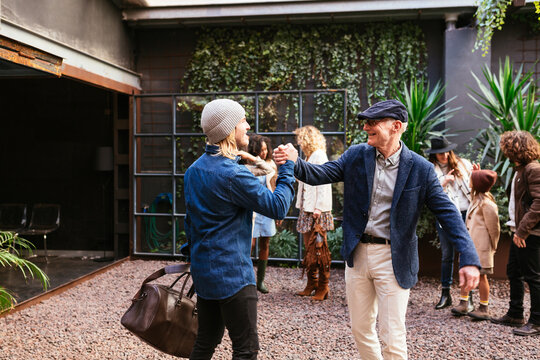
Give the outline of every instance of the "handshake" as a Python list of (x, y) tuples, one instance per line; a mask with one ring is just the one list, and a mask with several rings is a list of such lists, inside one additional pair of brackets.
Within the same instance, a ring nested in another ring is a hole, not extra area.
[(291, 143), (286, 144), (288, 145), (280, 145), (276, 148), (273, 151), (273, 157), (274, 161), (277, 165), (281, 165), (283, 164), (288, 160), (292, 160), (290, 161), (296, 162), (298, 157), (298, 152), (295, 148)]

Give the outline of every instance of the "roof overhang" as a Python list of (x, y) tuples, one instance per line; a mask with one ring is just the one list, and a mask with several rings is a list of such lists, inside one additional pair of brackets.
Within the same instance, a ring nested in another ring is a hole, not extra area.
[(0, 58), (25, 67), (34, 71), (25, 71), (20, 67), (9, 67), (4, 61), (2, 76), (33, 76), (37, 74), (51, 74), (58, 77), (63, 76), (79, 80), (104, 88), (124, 93), (132, 94), (140, 91), (140, 74), (94, 56), (10, 22), (1, 18), (0, 27)]
[(151, 26), (190, 26), (213, 25), (244, 25), (248, 24), (293, 23), (328, 21), (342, 22), (357, 21), (375, 21), (390, 18), (396, 20), (421, 19), (443, 19), (445, 13), (474, 13), (476, 7), (472, 0), (451, 0), (447, 1), (435, 0), (405, 0), (401, 1), (379, 0), (360, 0), (338, 1), (306, 0), (287, 1), (283, 0), (266, 1), (246, 0), (194, 0), (190, 1), (160, 0), (159, 4), (169, 6), (157, 6), (152, 0), (147, 0), (147, 7), (124, 8), (123, 13), (124, 20), (130, 25), (138, 27)]

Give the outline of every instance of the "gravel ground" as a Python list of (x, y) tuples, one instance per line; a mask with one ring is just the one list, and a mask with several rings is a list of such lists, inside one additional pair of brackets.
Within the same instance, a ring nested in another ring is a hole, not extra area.
[[(0, 319), (0, 359), (20, 360), (55, 359), (175, 359), (163, 354), (140, 341), (121, 326), (120, 319), (141, 282), (148, 274), (171, 262), (138, 260), (129, 261), (67, 291), (33, 306)], [(305, 281), (299, 279), (300, 269), (270, 267), (267, 272), (267, 285), (272, 292), (259, 296), (259, 332), (261, 348), (258, 359), (359, 359), (350, 330), (344, 290), (344, 270), (334, 268), (331, 273), (331, 297), (325, 302), (313, 302), (308, 298), (293, 296), (294, 292), (302, 289)], [(440, 292), (437, 279), (422, 278), (411, 292), (407, 318), (409, 359), (540, 359), (540, 337), (520, 337), (513, 335), (510, 328), (485, 322), (475, 322), (467, 318), (454, 318), (448, 309), (437, 311), (433, 308)], [(509, 293), (507, 281), (492, 281), (491, 309), (495, 316), (503, 315), (506, 309)], [(230, 342), (226, 334), (213, 359), (231, 359)], [(453, 298), (458, 296), (458, 288), (452, 288)], [(164, 277), (162, 282), (169, 284), (172, 278)], [(530, 305), (527, 293), (526, 308)]]

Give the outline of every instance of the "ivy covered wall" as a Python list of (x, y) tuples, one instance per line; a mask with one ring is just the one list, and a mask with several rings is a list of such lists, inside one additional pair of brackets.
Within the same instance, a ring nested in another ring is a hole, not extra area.
[[(414, 77), (427, 77), (428, 59), (425, 33), (416, 22), (384, 23), (340, 24), (318, 24), (306, 26), (276, 26), (245, 28), (232, 27), (200, 29), (197, 33), (196, 45), (183, 81), (187, 92), (314, 89), (343, 88), (348, 90), (347, 119), (352, 120), (359, 111), (377, 101), (393, 96), (394, 85), (398, 86)], [(341, 116), (342, 102), (338, 97), (320, 96), (315, 99), (315, 117), (319, 116), (327, 121), (334, 122)], [(349, 121), (349, 138), (352, 143), (362, 141), (362, 133), (354, 121)]]

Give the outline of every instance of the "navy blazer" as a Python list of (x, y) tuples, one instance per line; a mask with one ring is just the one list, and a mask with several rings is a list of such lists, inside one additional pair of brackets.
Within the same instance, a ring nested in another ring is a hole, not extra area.
[[(419, 267), (418, 250), (418, 238), (416, 234), (416, 228), (423, 205), (433, 212), (460, 254), (460, 266), (473, 265), (480, 268), (479, 258), (459, 211), (444, 192), (436, 175), (432, 164), (422, 157), (411, 151), (402, 143), (403, 148), (401, 152), (398, 173), (395, 185), (390, 216), (390, 236), (393, 268), (398, 284), (407, 290), (416, 284)], [(367, 225), (375, 168), (376, 148), (366, 144), (351, 146), (339, 159), (320, 165), (312, 165), (298, 158), (295, 167), (295, 177), (311, 186), (344, 181), (344, 211), (343, 230), (344, 236), (341, 254), (349, 266), (353, 266), (353, 253)]]

